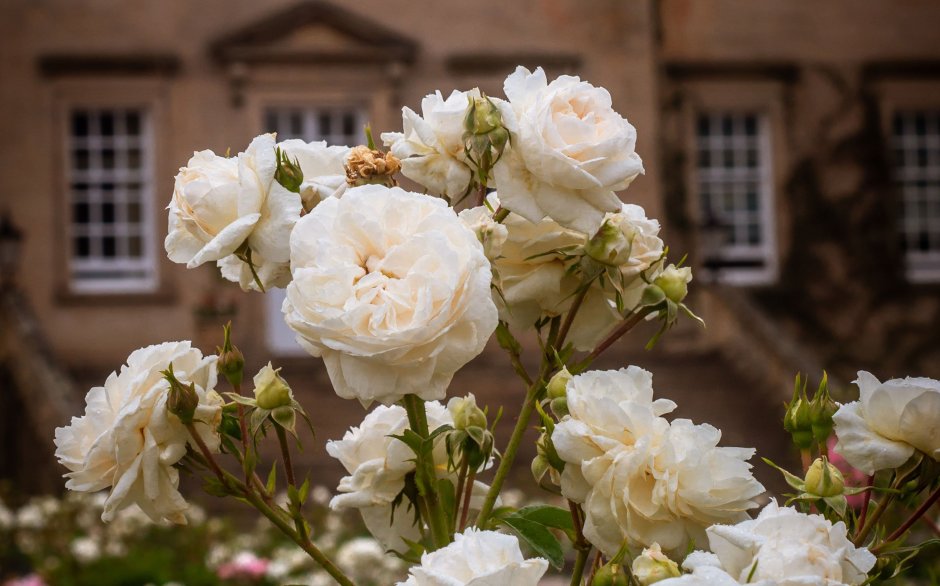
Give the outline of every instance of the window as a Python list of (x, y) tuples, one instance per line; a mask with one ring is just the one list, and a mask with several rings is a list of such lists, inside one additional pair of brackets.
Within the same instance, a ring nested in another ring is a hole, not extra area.
[(697, 161), (695, 173), (703, 230), (713, 233), (703, 252), (713, 278), (742, 284), (768, 282), (773, 278), (776, 269), (773, 230), (773, 202), (768, 123), (764, 116), (747, 112), (707, 112), (697, 115), (695, 138)]
[(71, 109), (68, 113), (66, 174), (68, 191), (69, 263), (70, 285), (72, 290), (79, 293), (117, 293), (153, 291), (157, 287), (156, 261), (153, 243), (153, 222), (150, 202), (152, 197), (153, 176), (151, 127), (147, 112), (142, 109), (84, 109)]
[[(344, 145), (353, 146), (366, 143), (363, 128), (367, 120), (367, 114), (364, 108), (348, 107), (298, 108), (292, 107), (267, 107), (264, 112), (264, 131), (277, 132), (279, 140), (298, 138), (309, 142), (323, 140), (332, 145)], [(275, 289), (268, 292), (264, 297), (266, 308), (266, 328), (265, 335), (268, 348), (273, 352), (280, 355), (306, 355), (305, 351), (296, 343), (294, 332), (285, 324), (281, 310), (286, 294), (283, 289)]]
[(899, 228), (902, 248), (905, 252), (909, 277), (914, 281), (940, 280), (940, 111), (911, 110), (895, 112), (892, 126), (892, 145), (894, 153), (895, 174), (902, 198), (900, 209)]
[(366, 119), (363, 111), (358, 108), (306, 108), (272, 107), (265, 111), (265, 131), (277, 132), (279, 140), (298, 138), (309, 142), (324, 140), (331, 145), (348, 145), (365, 144), (363, 129)]

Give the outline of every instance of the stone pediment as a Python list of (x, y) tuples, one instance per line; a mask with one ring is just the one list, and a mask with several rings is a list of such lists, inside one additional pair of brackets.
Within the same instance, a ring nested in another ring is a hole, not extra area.
[(210, 52), (220, 62), (263, 63), (358, 63), (413, 62), (418, 49), (416, 42), (363, 15), (327, 2), (309, 0), (272, 14), (220, 38), (211, 44)]

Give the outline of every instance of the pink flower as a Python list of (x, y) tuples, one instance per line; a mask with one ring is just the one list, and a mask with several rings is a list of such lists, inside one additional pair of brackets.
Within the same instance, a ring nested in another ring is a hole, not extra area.
[[(863, 472), (849, 465), (845, 458), (834, 450), (837, 440), (836, 436), (830, 436), (827, 442), (829, 460), (843, 474), (846, 488), (866, 486), (868, 482), (868, 476)], [(855, 509), (861, 508), (864, 502), (865, 494), (862, 493), (854, 495), (846, 495), (848, 505)]]
[(243, 551), (236, 555), (231, 562), (220, 565), (216, 572), (220, 579), (249, 578), (260, 578), (264, 576), (270, 561), (257, 557), (254, 553), (247, 551)]
[(3, 586), (48, 586), (40, 576), (36, 574), (31, 574), (26, 576), (9, 580), (3, 583)]

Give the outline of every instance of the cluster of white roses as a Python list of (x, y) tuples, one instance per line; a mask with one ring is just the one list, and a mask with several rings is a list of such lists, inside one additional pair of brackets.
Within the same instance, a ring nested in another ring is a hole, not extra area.
[[(653, 398), (652, 375), (639, 368), (581, 372), (594, 356), (646, 316), (661, 318), (665, 329), (675, 320), (692, 278), (690, 269), (667, 265), (658, 221), (615, 195), (643, 171), (633, 126), (612, 109), (608, 91), (566, 75), (548, 83), (543, 71), (519, 68), (504, 81), (506, 100), (485, 96), (478, 90), (426, 96), (421, 115), (405, 107), (402, 132), (381, 134), (387, 154), (371, 145), (350, 148), (261, 135), (234, 158), (198, 151), (176, 178), (165, 245), (170, 259), (192, 268), (214, 260), (224, 276), (247, 290), (287, 288), (282, 314), (303, 348), (323, 361), (338, 396), (380, 406), (326, 450), (348, 470), (330, 504), (334, 510), (356, 509), (382, 546), (417, 560), (415, 544), (432, 545), (403, 585), (536, 584), (548, 566), (545, 559), (524, 560), (515, 537), (488, 531), (496, 498), (533, 409), (543, 418), (539, 452), (570, 505), (582, 556), (593, 546), (617, 563), (627, 548), (646, 547), (633, 564), (633, 576), (645, 584), (861, 584), (875, 557), (846, 540), (846, 525), (771, 504), (752, 522), (747, 514), (764, 490), (749, 471), (753, 449), (719, 447), (720, 431), (709, 425), (665, 418), (676, 403)], [(88, 394), (86, 414), (56, 432), (57, 456), (70, 471), (68, 487), (78, 491), (111, 488), (104, 517), (134, 502), (155, 520), (184, 521), (176, 467), (192, 446), (200, 461), (216, 471), (222, 488), (267, 512), (267, 493), (252, 482), (244, 409), (250, 410), (252, 437), (268, 423), (278, 429), (291, 493), (290, 510), (269, 511), (272, 520), (294, 517), (294, 538), (308, 553), (316, 549), (307, 537), (284, 437), (301, 408), (271, 365), (255, 378), (255, 400), (235, 395), (244, 445), (245, 484), (239, 487), (211, 462), (219, 448), (223, 401), (215, 391), (217, 362), (184, 342), (145, 348), (130, 355), (127, 366)], [(884, 383), (861, 373), (862, 402), (846, 405), (835, 415), (840, 453), (867, 473), (899, 466), (917, 451), (940, 460), (940, 384), (923, 378)], [(455, 372), (480, 353), (499, 325), (501, 343), (530, 387), (510, 445), (490, 488), (474, 478), (492, 462), (492, 435), (472, 396), (442, 404)], [(538, 378), (525, 373), (512, 332), (535, 329), (545, 350)], [(691, 544), (709, 544), (713, 552), (689, 555), (684, 578), (673, 560)], [(217, 363), (231, 383), (242, 367), (228, 349)], [(406, 192), (393, 177), (399, 170), (429, 193)], [(567, 528), (549, 511), (535, 523), (544, 531)], [(480, 511), (476, 526), (462, 531), (470, 508)], [(569, 362), (573, 351), (590, 352), (581, 365)], [(434, 487), (451, 490), (448, 510)], [(342, 584), (341, 573), (311, 554)], [(477, 205), (453, 209), (468, 198)]]

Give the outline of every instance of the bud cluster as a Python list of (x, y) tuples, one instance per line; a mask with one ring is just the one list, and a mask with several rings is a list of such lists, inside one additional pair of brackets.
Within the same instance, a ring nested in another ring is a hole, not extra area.
[(833, 416), (838, 409), (838, 405), (831, 398), (828, 387), (828, 378), (825, 372), (817, 390), (812, 398), (808, 397), (806, 387), (807, 381), (797, 375), (794, 387), (793, 397), (788, 405), (784, 420), (784, 429), (789, 432), (795, 445), (802, 450), (808, 450), (815, 444), (824, 445), (833, 431)]

